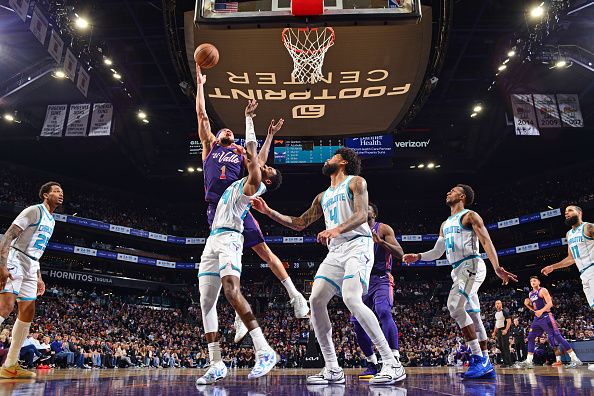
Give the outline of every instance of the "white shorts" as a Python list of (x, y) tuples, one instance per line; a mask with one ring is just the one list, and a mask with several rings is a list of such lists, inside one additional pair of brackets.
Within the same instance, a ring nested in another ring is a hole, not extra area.
[(450, 294), (453, 298), (456, 295), (461, 295), (466, 299), (465, 308), (466, 312), (480, 312), (480, 303), (478, 297), (478, 291), (486, 277), (487, 270), (484, 262), (482, 258), (475, 258), (464, 261), (456, 268), (451, 270), (451, 276), (453, 281), (453, 285)]
[(332, 247), (324, 260), (320, 265), (317, 271), (314, 279), (322, 279), (332, 284), (336, 289), (337, 294), (341, 295), (342, 280), (351, 278), (358, 277), (363, 285), (363, 294), (367, 294), (369, 280), (371, 271), (374, 261), (374, 256), (373, 241), (371, 237), (359, 237), (343, 243), (336, 247)]
[[(591, 308), (594, 308), (594, 274), (591, 276), (583, 276), (582, 274), (581, 280), (582, 278), (583, 289), (584, 293), (585, 293), (588, 304)], [(594, 271), (590, 271), (590, 272), (594, 272)]]
[(32, 301), (37, 299), (37, 272), (40, 267), (38, 261), (31, 260), (31, 259), (22, 253), (12, 248), (11, 247), (7, 261), (7, 268), (13, 279), (8, 278), (4, 289), (0, 291), (2, 293), (10, 292), (17, 296), (17, 301)]
[(227, 231), (221, 233), (209, 236), (202, 254), (199, 269), (198, 277), (207, 276), (216, 276), (221, 278), (230, 275), (235, 276), (239, 278), (241, 276), (242, 266), (241, 260), (243, 251), (243, 235), (237, 232)]

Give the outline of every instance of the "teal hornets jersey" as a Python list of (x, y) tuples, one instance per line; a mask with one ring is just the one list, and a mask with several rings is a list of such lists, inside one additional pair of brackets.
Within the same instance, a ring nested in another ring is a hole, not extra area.
[(11, 245), (12, 248), (24, 254), (30, 259), (34, 261), (39, 261), (44, 252), (51, 237), (55, 226), (55, 222), (54, 218), (47, 210), (43, 204), (39, 204), (27, 208), (22, 211), (12, 223), (16, 225), (23, 230), (20, 236), (13, 241)]
[(585, 226), (589, 223), (583, 222), (582, 224), (568, 231), (566, 236), (569, 247), (569, 249), (579, 271), (581, 277), (586, 276), (586, 270), (589, 275), (594, 275), (594, 239), (591, 238), (585, 235)]
[(232, 183), (224, 192), (218, 202), (215, 214), (211, 228), (213, 233), (224, 231), (232, 231), (243, 232), (244, 227), (243, 222), (251, 207), (250, 200), (263, 194), (267, 191), (264, 183), (261, 183), (257, 192), (253, 196), (248, 196), (243, 193), (243, 187), (247, 179), (247, 176)]
[(452, 266), (456, 266), (467, 259), (476, 258), (480, 258), (479, 249), (479, 241), (473, 229), (464, 227), (461, 220), (464, 215), (470, 211), (466, 209), (448, 218), (443, 225), (443, 231), (445, 242), (447, 259)]
[[(344, 181), (335, 188), (330, 187), (322, 194), (321, 204), (324, 214), (326, 229), (332, 229), (344, 222), (354, 214), (354, 204), (352, 194), (348, 187), (353, 176), (348, 176)], [(329, 247), (337, 246), (343, 243), (358, 237), (371, 237), (371, 231), (367, 223), (367, 221), (353, 230), (344, 233), (330, 241)]]

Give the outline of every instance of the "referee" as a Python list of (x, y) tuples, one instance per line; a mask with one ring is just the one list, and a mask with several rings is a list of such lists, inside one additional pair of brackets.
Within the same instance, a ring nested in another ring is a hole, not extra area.
[(492, 336), (496, 339), (502, 354), (504, 364), (500, 367), (510, 367), (512, 364), (509, 342), (509, 332), (512, 322), (508, 309), (504, 309), (501, 300), (496, 300), (495, 305), (496, 310), (495, 317), (495, 328)]

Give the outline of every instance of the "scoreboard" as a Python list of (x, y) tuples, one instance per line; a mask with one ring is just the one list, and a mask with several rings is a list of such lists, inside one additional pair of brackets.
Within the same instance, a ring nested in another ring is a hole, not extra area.
[(333, 156), (335, 151), (343, 146), (343, 139), (336, 138), (332, 139), (326, 138), (314, 138), (306, 140), (294, 139), (274, 139), (274, 164), (321, 164)]

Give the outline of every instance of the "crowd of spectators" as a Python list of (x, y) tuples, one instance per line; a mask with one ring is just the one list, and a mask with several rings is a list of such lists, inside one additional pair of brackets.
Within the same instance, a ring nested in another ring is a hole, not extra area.
[[(31, 335), (21, 351), (21, 359), (29, 366), (53, 364), (59, 367), (102, 368), (125, 367), (203, 367), (209, 363), (207, 350), (202, 331), (200, 309), (191, 292), (185, 308), (167, 309), (137, 304), (131, 296), (48, 285), (47, 295), (39, 300)], [(399, 329), (399, 341), (403, 364), (407, 366), (439, 366), (464, 364), (470, 356), (456, 324), (449, 316), (445, 303), (449, 285), (439, 282), (403, 281), (396, 288), (396, 303), (392, 312)], [(303, 367), (312, 332), (308, 320), (296, 320), (286, 302), (271, 298), (278, 293), (274, 286), (246, 282), (245, 295), (251, 303), (268, 341), (281, 357), (280, 367), (292, 368)], [(594, 339), (594, 324), (577, 281), (560, 281), (550, 288), (554, 303), (553, 311), (562, 333), (568, 339)], [(331, 302), (329, 310), (333, 327), (333, 334), (339, 362), (344, 367), (364, 367), (365, 359), (356, 342), (348, 311), (336, 297)], [(233, 343), (233, 324), (234, 312), (222, 297), (218, 307), (222, 350), (225, 362), (231, 367), (250, 367), (254, 362), (254, 354), (249, 337), (239, 344)], [(528, 291), (509, 288), (490, 288), (481, 293), (482, 310), (488, 335), (493, 330), (494, 300), (501, 299), (526, 333), (533, 317), (521, 305)], [(538, 340), (538, 362), (545, 363), (549, 357), (550, 347), (545, 339)], [(0, 362), (4, 359), (11, 338), (7, 327), (0, 335)], [(518, 358), (525, 355), (516, 350), (519, 345), (525, 345), (525, 339), (516, 341), (511, 337), (512, 354)], [(493, 340), (489, 340), (489, 347), (493, 358), (498, 360), (499, 351)], [(5, 323), (9, 325), (14, 318), (10, 317)], [(409, 296), (400, 301), (398, 296)]]

